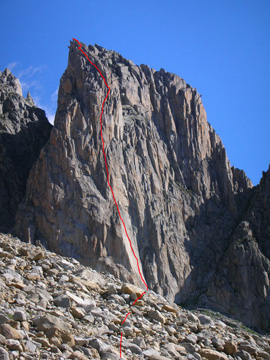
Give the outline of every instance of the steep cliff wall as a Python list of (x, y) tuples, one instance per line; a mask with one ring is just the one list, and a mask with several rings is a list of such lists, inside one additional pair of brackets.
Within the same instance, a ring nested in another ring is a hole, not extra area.
[[(130, 238), (149, 288), (177, 302), (202, 303), (231, 241), (232, 234), (250, 200), (251, 183), (243, 172), (231, 167), (221, 140), (207, 121), (200, 95), (181, 78), (164, 70), (156, 71), (145, 65), (137, 66), (117, 53), (98, 46), (87, 46), (83, 44), (83, 49), (100, 70), (111, 90), (104, 109), (103, 122), (103, 134), (111, 184)], [(76, 43), (71, 42), (68, 66), (61, 80), (55, 124), (48, 143), (43, 149), (29, 177), (25, 202), (21, 205), (17, 218), (17, 233), (27, 241), (39, 239), (52, 250), (75, 257), (85, 264), (90, 264), (99, 270), (108, 270), (122, 279), (142, 284), (137, 275), (137, 267), (121, 223), (107, 182), (100, 135), (100, 117), (101, 105), (107, 92), (101, 76), (80, 51)], [(246, 311), (253, 311), (253, 304)], [(215, 309), (215, 300), (210, 304)]]
[(8, 231), (14, 226), (16, 213), (18, 205), (23, 199), (25, 192), (27, 179), (31, 168), (34, 162), (38, 157), (41, 149), (48, 139), (51, 131), (51, 126), (48, 121), (43, 110), (36, 107), (29, 93), (26, 99), (22, 96), (22, 90), (19, 80), (15, 78), (7, 68), (2, 74), (0, 71), (0, 231)]

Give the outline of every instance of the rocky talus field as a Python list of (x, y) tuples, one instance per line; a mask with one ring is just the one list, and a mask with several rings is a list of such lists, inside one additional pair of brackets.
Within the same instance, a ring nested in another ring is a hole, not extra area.
[[(152, 360), (181, 359), (198, 360), (202, 359), (217, 360), (233, 359), (237, 360), (262, 359), (270, 359), (270, 336), (260, 335), (246, 328), (240, 323), (216, 313), (201, 311), (188, 311), (168, 302), (161, 296), (149, 290), (133, 307), (134, 300), (144, 291), (131, 284), (121, 282), (109, 273), (100, 274), (88, 267), (81, 265), (77, 260), (60, 256), (41, 247), (25, 243), (10, 235), (0, 234), (0, 360), (17, 359), (23, 360), (46, 359), (95, 359), (120, 360), (120, 334), (123, 333), (122, 346), (122, 359), (148, 359)], [(126, 321), (122, 324), (127, 312), (131, 312)]]

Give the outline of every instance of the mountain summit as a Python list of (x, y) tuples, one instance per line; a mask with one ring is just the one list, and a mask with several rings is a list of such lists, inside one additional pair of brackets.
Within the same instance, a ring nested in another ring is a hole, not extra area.
[[(218, 309), (224, 313), (243, 320), (246, 324), (261, 330), (270, 330), (269, 303), (269, 258), (255, 241), (249, 241), (250, 249), (245, 248), (247, 259), (252, 255), (257, 267), (256, 273), (252, 267), (254, 262), (244, 263), (251, 267), (240, 283), (234, 277), (242, 265), (243, 253), (231, 249), (238, 238), (235, 234), (241, 226), (240, 237), (245, 236), (249, 223), (243, 220), (252, 200), (256, 196), (252, 184), (243, 171), (231, 166), (220, 138), (207, 121), (206, 113), (199, 93), (178, 76), (163, 70), (156, 71), (145, 65), (138, 66), (113, 51), (109, 51), (101, 47), (82, 44), (82, 48), (89, 58), (100, 70), (111, 90), (105, 105), (102, 120), (102, 130), (111, 184), (141, 269), (149, 288), (175, 302)], [(75, 257), (83, 264), (90, 265), (100, 271), (108, 271), (122, 280), (132, 282), (143, 287), (137, 272), (137, 265), (108, 187), (100, 134), (100, 112), (107, 90), (102, 78), (97, 70), (80, 51), (76, 42), (71, 42), (67, 69), (61, 78), (55, 124), (49, 139), (32, 169), (28, 180), (25, 199), (18, 210), (16, 228), (17, 235), (27, 241), (34, 243), (38, 240), (50, 249), (63, 255)], [(245, 299), (242, 294), (248, 294), (249, 300)], [(253, 240), (255, 235), (248, 232)]]

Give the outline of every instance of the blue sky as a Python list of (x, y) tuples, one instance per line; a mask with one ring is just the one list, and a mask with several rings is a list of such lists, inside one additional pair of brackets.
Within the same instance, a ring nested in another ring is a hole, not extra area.
[(255, 185), (259, 182), (263, 170), (267, 170), (270, 160), (269, 132), (270, 128), (269, 97), (270, 71), (270, 0), (264, 0), (154, 0), (135, 1), (125, 0), (79, 0), (75, 1), (67, 0), (8, 0), (0, 0), (1, 24), (0, 71), (8, 66), (21, 81), (25, 96), (29, 89), (35, 102), (46, 111), (47, 115), (52, 121), (56, 107), (57, 93), (60, 78), (67, 65), (69, 41), (74, 37), (87, 44), (98, 44), (108, 49), (113, 49), (138, 64), (146, 64), (157, 70), (164, 68), (179, 75), (200, 92), (208, 116), (208, 120), (221, 137), (232, 165), (245, 170)]

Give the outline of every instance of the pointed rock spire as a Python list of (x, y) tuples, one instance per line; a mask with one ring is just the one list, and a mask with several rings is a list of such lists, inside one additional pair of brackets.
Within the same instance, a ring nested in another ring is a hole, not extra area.
[(35, 106), (35, 104), (33, 99), (30, 93), (30, 91), (28, 91), (26, 99), (31, 106)]
[(11, 74), (10, 70), (7, 68), (6, 68), (3, 73), (6, 77), (7, 76)]

